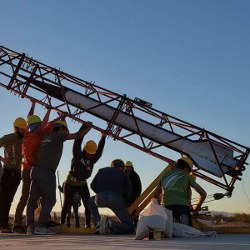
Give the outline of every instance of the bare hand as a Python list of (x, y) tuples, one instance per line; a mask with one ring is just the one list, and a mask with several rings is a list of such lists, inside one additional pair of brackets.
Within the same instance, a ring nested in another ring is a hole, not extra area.
[(193, 214), (198, 215), (199, 213), (197, 212), (201, 211), (201, 206), (202, 205), (198, 204), (193, 208), (193, 212), (192, 210)]
[(60, 111), (56, 112), (58, 113), (61, 120), (65, 120), (65, 119), (67, 115), (67, 113), (65, 112)]

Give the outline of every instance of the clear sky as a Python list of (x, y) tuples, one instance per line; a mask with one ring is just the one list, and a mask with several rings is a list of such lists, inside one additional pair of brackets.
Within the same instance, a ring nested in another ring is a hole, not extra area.
[[(249, 112), (250, 78), (250, 1), (246, 0), (125, 0), (66, 0), (56, 1), (42, 0), (0, 0), (1, 21), (0, 44), (6, 47), (28, 55), (39, 61), (88, 81), (95, 81), (97, 85), (120, 94), (125, 94), (132, 99), (136, 97), (149, 101), (155, 108), (244, 145), (250, 147), (250, 134), (249, 130), (250, 118)], [(96, 165), (92, 178), (99, 168), (107, 166), (115, 158), (133, 161), (136, 171), (140, 174), (144, 190), (161, 171), (165, 167), (166, 163), (121, 143), (108, 139), (103, 156)], [(19, 98), (0, 87), (0, 135), (11, 133), (13, 120), (20, 115), (25, 117), (30, 107), (29, 101)], [(250, 204), (246, 194), (250, 197), (250, 170), (248, 166), (243, 176), (243, 181), (236, 184), (232, 198), (208, 203), (210, 210), (250, 213)], [(62, 183), (70, 167), (72, 142), (66, 142), (63, 155), (58, 169)], [(196, 181), (203, 186), (209, 194), (224, 191), (199, 179)], [(101, 133), (92, 130), (85, 139), (93, 139), (98, 142)], [(68, 121), (71, 132), (77, 131), (80, 125)], [(36, 113), (43, 116), (45, 111), (41, 106), (37, 106)], [(20, 194), (20, 187), (11, 210), (15, 207)], [(60, 210), (59, 196), (55, 210)], [(174, 156), (170, 154), (169, 157), (175, 160)]]

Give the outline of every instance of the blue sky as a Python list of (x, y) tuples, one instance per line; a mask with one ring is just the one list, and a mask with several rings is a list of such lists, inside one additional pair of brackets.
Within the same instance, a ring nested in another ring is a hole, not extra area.
[[(250, 122), (249, 109), (250, 79), (250, 31), (250, 2), (246, 0), (222, 0), (218, 1), (188, 0), (166, 1), (160, 0), (94, 0), (72, 1), (0, 0), (1, 22), (0, 45), (28, 55), (39, 61), (88, 81), (94, 81), (97, 85), (132, 98), (137, 97), (149, 101), (155, 108), (247, 146), (250, 146), (250, 137), (249, 126)], [(134, 162), (136, 171), (140, 174), (145, 189), (167, 164), (157, 159), (121, 143), (108, 139), (103, 156), (96, 165), (93, 176), (100, 167), (107, 166), (115, 157)], [(16, 97), (0, 87), (0, 135), (12, 132), (12, 121), (19, 116), (26, 116), (30, 105), (29, 101)], [(243, 174), (243, 181), (236, 184), (232, 198), (208, 203), (210, 210), (250, 213), (250, 203), (245, 193), (250, 197), (249, 168)], [(66, 142), (64, 152), (58, 169), (62, 183), (70, 166), (72, 142)], [(201, 180), (196, 180), (211, 194), (224, 191)], [(99, 132), (91, 131), (86, 138), (98, 141), (100, 137)], [(68, 120), (72, 133), (80, 126)], [(38, 106), (36, 110), (37, 114), (43, 116), (45, 110)], [(19, 195), (19, 190), (13, 204), (14, 208)], [(60, 210), (59, 201), (54, 209)], [(177, 157), (170, 154), (169, 158)]]

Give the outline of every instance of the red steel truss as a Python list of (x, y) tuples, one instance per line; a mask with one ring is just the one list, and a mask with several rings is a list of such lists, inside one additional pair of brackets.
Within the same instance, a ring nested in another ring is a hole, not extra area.
[[(230, 196), (233, 190), (235, 182), (241, 179), (242, 173), (245, 169), (246, 161), (249, 154), (249, 148), (199, 127), (153, 108), (151, 104), (138, 98), (132, 100), (125, 95), (121, 95), (110, 91), (93, 83), (83, 80), (37, 61), (27, 56), (4, 47), (0, 45), (0, 86), (23, 98), (33, 98), (40, 104), (46, 107), (59, 111), (67, 112), (68, 116), (77, 121), (81, 122), (83, 113), (93, 114), (91, 109), (80, 109), (69, 103), (64, 96), (63, 86), (82, 94), (97, 101), (99, 106), (106, 105), (113, 107), (115, 111), (111, 119), (100, 125), (95, 124), (94, 128), (99, 131), (107, 131), (108, 135), (131, 146), (169, 163), (174, 161), (167, 157), (169, 150), (175, 150), (166, 143), (161, 143), (146, 137), (140, 133), (139, 126), (135, 132), (116, 124), (116, 119), (119, 112), (123, 112), (132, 116), (136, 124), (138, 118), (148, 122), (156, 127), (160, 127), (180, 136), (180, 139), (187, 138), (191, 140), (207, 140), (211, 145), (215, 142), (233, 151), (233, 156), (238, 162), (234, 170), (225, 174), (220, 178), (215, 177), (209, 171), (205, 171), (197, 166), (194, 169), (194, 174), (199, 177), (227, 191), (227, 195)], [(46, 84), (50, 84), (60, 89), (62, 98), (57, 98), (53, 93), (49, 93), (33, 84), (35, 81)], [(214, 151), (215, 158), (217, 158), (216, 152)], [(185, 152), (177, 152), (185, 155)]]

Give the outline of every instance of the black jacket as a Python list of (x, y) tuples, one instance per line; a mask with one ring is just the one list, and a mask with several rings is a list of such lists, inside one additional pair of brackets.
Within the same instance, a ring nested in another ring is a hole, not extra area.
[(132, 190), (131, 195), (127, 203), (128, 203), (129, 206), (131, 204), (140, 196), (142, 189), (141, 181), (139, 176), (134, 170), (134, 168), (132, 168), (132, 172), (128, 175), (132, 185)]
[(132, 190), (130, 179), (128, 177), (120, 168), (116, 167), (107, 167), (105, 168), (99, 169), (98, 173), (97, 173), (92, 182), (91, 185), (92, 190), (97, 193), (108, 191), (113, 192), (115, 192), (123, 196), (125, 203), (128, 200), (131, 194), (131, 190)]
[[(102, 155), (105, 143), (105, 137), (103, 135), (99, 142), (97, 149), (96, 154), (91, 157), (92, 158), (87, 158), (85, 153), (82, 149), (82, 145), (83, 138), (74, 140), (73, 151), (73, 156), (71, 164), (71, 169), (70, 171), (71, 175), (79, 180), (84, 180), (88, 179), (91, 175), (93, 170), (94, 164), (99, 160)], [(85, 127), (83, 126), (80, 128), (82, 129)]]

